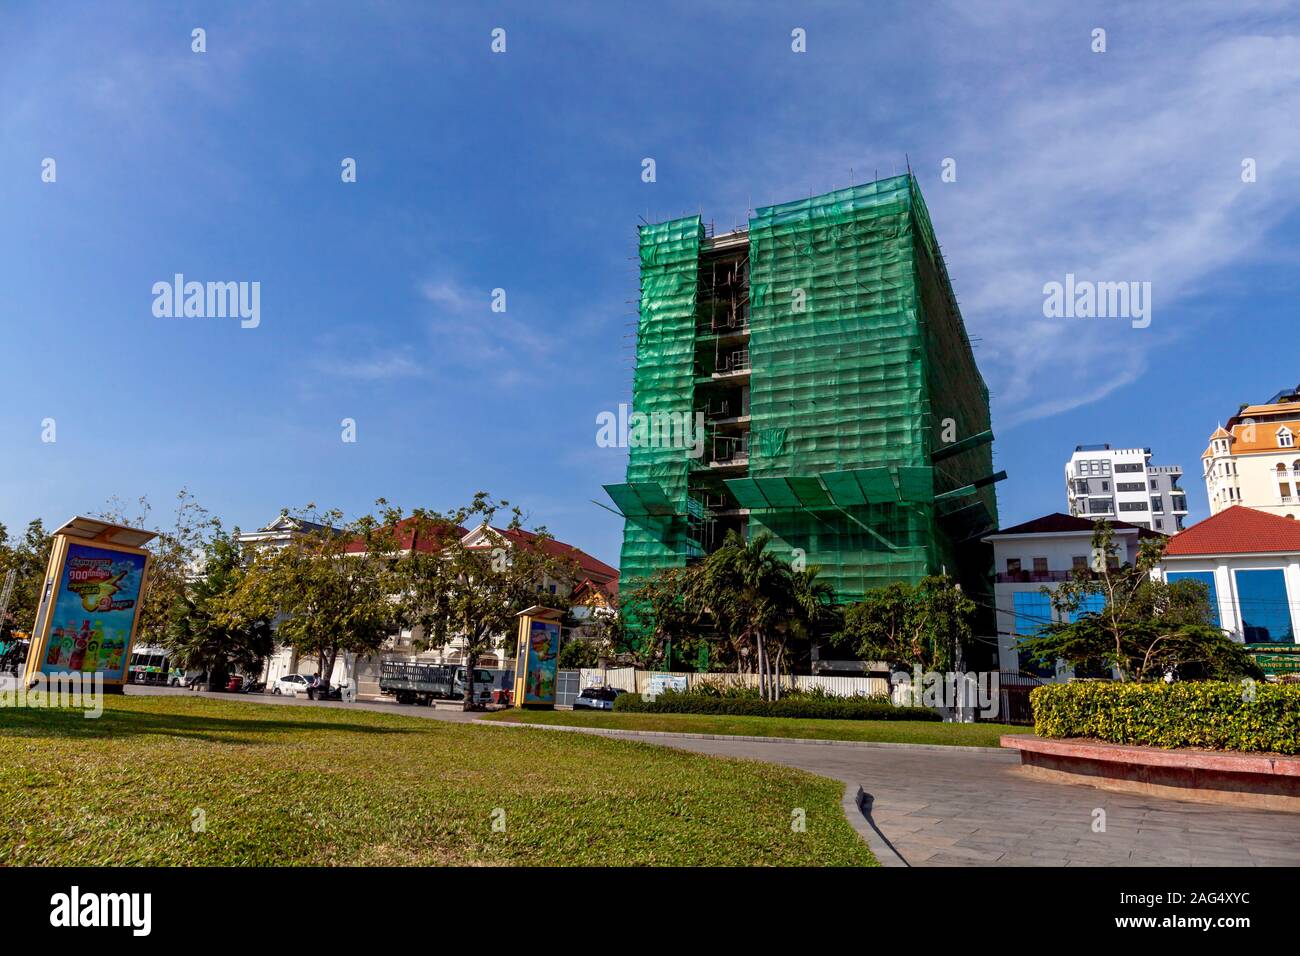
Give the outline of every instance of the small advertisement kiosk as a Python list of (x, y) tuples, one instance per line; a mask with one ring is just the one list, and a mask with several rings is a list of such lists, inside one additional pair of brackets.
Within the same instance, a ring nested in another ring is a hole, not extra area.
[(514, 688), (514, 702), (516, 706), (531, 707), (554, 707), (556, 698), (556, 684), (562, 612), (553, 608), (533, 606), (518, 614), (519, 627)]
[(138, 623), (141, 599), (145, 591), (150, 554), (142, 547), (155, 537), (155, 533), (78, 515), (54, 532), (50, 558), (41, 592), (24, 674), (25, 683), (30, 687), (40, 675), (51, 676), (76, 674), (86, 677), (101, 674), (105, 692), (122, 693)]

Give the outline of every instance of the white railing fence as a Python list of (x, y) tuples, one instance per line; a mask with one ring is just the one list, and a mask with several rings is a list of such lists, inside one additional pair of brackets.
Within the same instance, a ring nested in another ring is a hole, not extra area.
[[(860, 696), (887, 696), (891, 692), (888, 680), (882, 677), (867, 677), (831, 675), (786, 675), (781, 677), (781, 686), (785, 689), (811, 690), (817, 687), (832, 695), (845, 697)], [(583, 687), (601, 684), (631, 692), (644, 693), (653, 674), (666, 674), (663, 672), (627, 668), (585, 668), (581, 670), (581, 682)], [(757, 674), (674, 672), (670, 676), (686, 678), (688, 690), (695, 691), (701, 684), (758, 686)]]

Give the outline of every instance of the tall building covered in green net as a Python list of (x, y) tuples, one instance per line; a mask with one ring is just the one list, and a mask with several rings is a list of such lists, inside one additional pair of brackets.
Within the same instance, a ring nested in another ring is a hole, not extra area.
[(978, 539), (997, 525), (991, 426), (988, 399), (918, 185), (910, 174), (757, 210), (745, 230), (709, 237), (699, 216), (640, 227), (641, 292), (626, 483), (605, 487), (625, 519), (620, 585), (625, 594), (657, 569), (687, 565), (718, 547), (730, 529), (750, 537), (769, 531), (776, 552), (820, 567), (842, 603), (852, 603), (872, 588), (946, 571), (973, 593), (991, 593), (991, 552)]

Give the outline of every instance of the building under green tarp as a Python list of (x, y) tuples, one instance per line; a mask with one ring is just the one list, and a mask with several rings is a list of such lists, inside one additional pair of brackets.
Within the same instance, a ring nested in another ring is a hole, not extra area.
[(868, 589), (947, 571), (974, 594), (990, 594), (991, 551), (977, 540), (998, 524), (988, 391), (979, 372), (919, 188), (910, 174), (755, 211), (747, 229), (712, 238), (697, 216), (640, 227), (641, 291), (632, 410), (653, 421), (685, 415), (704, 426), (697, 446), (661, 440), (631, 441), (627, 481), (606, 489), (626, 521), (620, 585), (625, 593), (658, 569), (685, 565), (717, 547), (729, 529), (750, 536), (770, 531), (777, 553), (818, 565), (843, 604), (859, 600)]

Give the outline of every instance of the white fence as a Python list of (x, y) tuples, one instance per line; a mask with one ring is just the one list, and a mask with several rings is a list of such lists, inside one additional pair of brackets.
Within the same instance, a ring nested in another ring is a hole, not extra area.
[[(814, 675), (788, 675), (782, 675), (781, 684), (783, 689), (811, 690), (818, 687), (830, 694), (843, 697), (862, 696), (889, 696), (890, 690), (889, 681), (882, 677), (869, 677)], [(601, 684), (631, 692), (644, 693), (652, 673), (662, 673), (629, 668), (586, 668), (581, 670), (581, 685), (585, 687)], [(755, 674), (672, 672), (673, 676), (686, 678), (688, 690), (695, 690), (700, 683), (742, 685), (756, 688), (759, 677)]]

